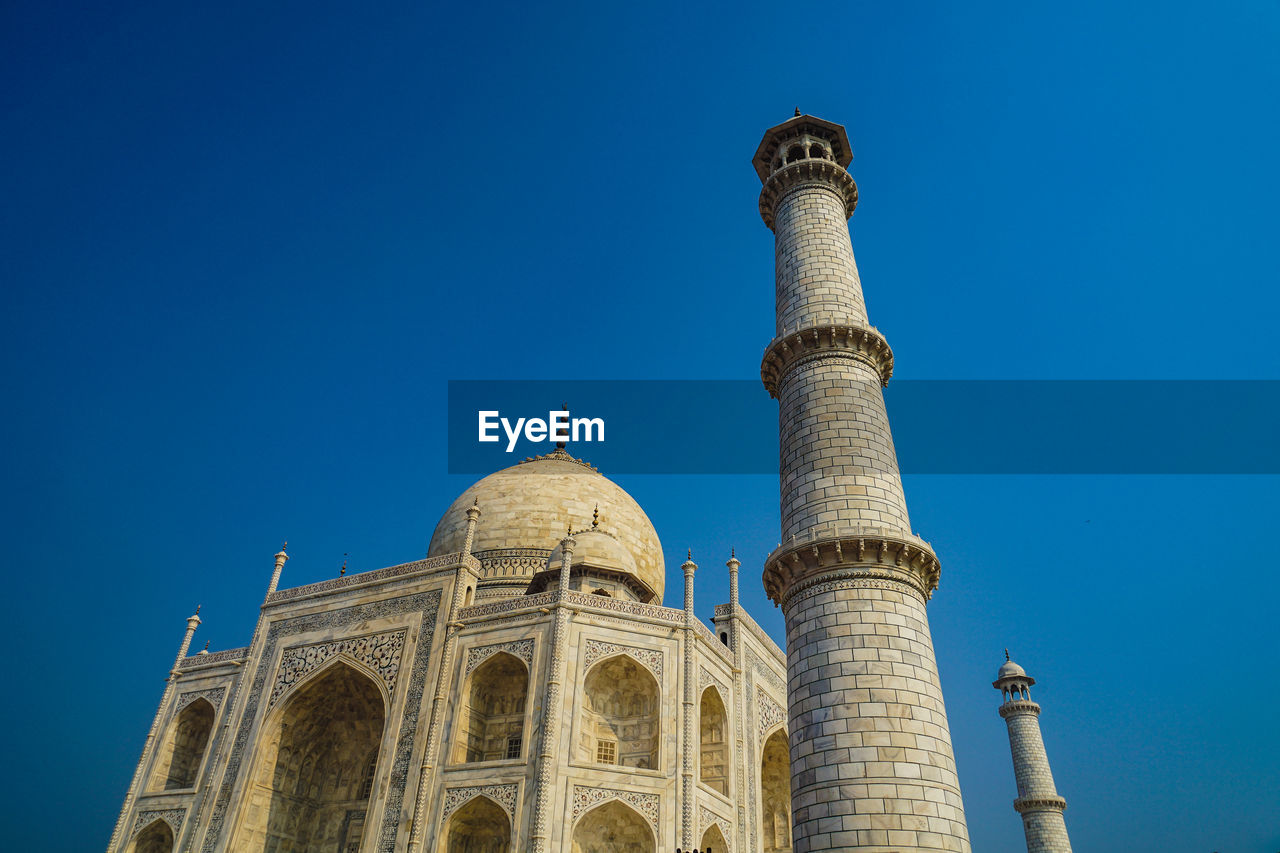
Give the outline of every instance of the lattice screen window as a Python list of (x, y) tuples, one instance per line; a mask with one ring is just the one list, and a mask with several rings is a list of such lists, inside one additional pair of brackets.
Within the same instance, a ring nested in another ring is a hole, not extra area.
[(366, 798), (370, 796), (375, 778), (377, 760), (378, 756), (376, 749), (369, 759), (366, 765), (362, 782), (361, 793), (361, 798)]
[(506, 759), (516, 759), (520, 757), (522, 742), (522, 738), (518, 736), (508, 737), (506, 749)]
[(617, 759), (617, 741), (600, 740), (597, 742), (596, 759), (596, 763), (609, 764), (615, 764)]

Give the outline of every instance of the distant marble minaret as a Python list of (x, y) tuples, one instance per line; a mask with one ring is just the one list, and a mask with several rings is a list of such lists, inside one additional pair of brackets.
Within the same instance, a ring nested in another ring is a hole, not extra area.
[(797, 112), (794, 118), (767, 131), (752, 162), (763, 184), (759, 205), (764, 221), (775, 233), (777, 334), (764, 355), (761, 379), (779, 403), (782, 544), (766, 561), (763, 580), (769, 596), (784, 609), (786, 622), (794, 851), (970, 851), (970, 845), (925, 606), (938, 581), (939, 564), (929, 545), (911, 531), (881, 386), (889, 381), (894, 357), (884, 337), (869, 323), (847, 225), (857, 203), (857, 187), (845, 168), (853, 159), (844, 127)]
[(1002, 692), (1004, 701), (999, 710), (1000, 715), (1007, 722), (1018, 795), (1013, 806), (1022, 816), (1028, 853), (1072, 853), (1063, 817), (1066, 801), (1057, 793), (1044, 746), (1039, 725), (1040, 706), (1030, 699), (1029, 687), (1036, 682), (1016, 663), (1009, 660), (1006, 650), (1006, 661), (1000, 668), (993, 686)]

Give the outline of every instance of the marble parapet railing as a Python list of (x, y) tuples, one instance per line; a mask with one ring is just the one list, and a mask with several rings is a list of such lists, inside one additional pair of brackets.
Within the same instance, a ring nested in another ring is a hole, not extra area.
[(247, 657), (249, 651), (248, 647), (230, 649), (206, 654), (199, 654), (186, 657), (179, 665), (180, 669), (187, 669), (231, 662), (241, 662)]
[[(309, 597), (328, 594), (353, 587), (379, 583), (422, 572), (430, 572), (457, 567), (463, 559), (462, 552), (457, 552), (366, 572), (347, 575), (320, 582), (287, 589), (278, 590), (267, 597), (264, 607)], [(472, 556), (466, 556), (467, 564), (478, 574), (481, 568), (480, 562)]]

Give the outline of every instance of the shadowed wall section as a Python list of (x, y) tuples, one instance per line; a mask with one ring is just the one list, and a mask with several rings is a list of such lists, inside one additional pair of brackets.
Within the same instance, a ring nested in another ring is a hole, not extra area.
[(445, 853), (508, 853), (511, 849), (511, 825), (506, 813), (497, 805), (486, 797), (478, 796), (456, 811), (449, 820)]
[(152, 790), (171, 790), (195, 787), (196, 777), (214, 723), (215, 711), (211, 704), (203, 699), (198, 699), (181, 711), (172, 725), (163, 746), (148, 788)]
[(380, 690), (367, 675), (340, 661), (296, 690), (265, 724), (260, 749), (233, 846), (237, 853), (321, 853), (359, 849), (374, 779), (369, 770), (375, 764), (384, 726), (385, 708)]
[(572, 853), (655, 853), (656, 849), (653, 834), (647, 822), (636, 811), (616, 800), (612, 800), (596, 808), (584, 815), (575, 828), (573, 835)]
[(172, 830), (164, 820), (157, 820), (151, 824), (138, 835), (133, 844), (129, 849), (130, 853), (172, 853), (174, 841)]

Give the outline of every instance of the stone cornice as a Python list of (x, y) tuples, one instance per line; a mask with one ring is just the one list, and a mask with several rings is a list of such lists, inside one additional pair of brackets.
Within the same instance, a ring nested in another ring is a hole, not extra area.
[(1026, 714), (1037, 716), (1041, 713), (1041, 709), (1038, 703), (1029, 700), (1017, 699), (1002, 704), (999, 709), (999, 713), (1002, 718), (1006, 718), (1010, 716)]
[(760, 213), (766, 225), (772, 229), (774, 225), (774, 216), (777, 205), (790, 190), (802, 186), (819, 186), (832, 191), (844, 202), (846, 218), (852, 216), (857, 204), (858, 196), (856, 183), (844, 168), (831, 161), (819, 159), (803, 159), (789, 165), (770, 175), (763, 185), (759, 201)]
[(200, 667), (232, 663), (238, 663), (246, 659), (249, 651), (248, 647), (243, 647), (206, 654), (200, 654), (186, 657), (179, 665), (179, 669), (186, 670)]
[(772, 601), (784, 607), (798, 594), (817, 584), (838, 580), (882, 581), (910, 586), (926, 601), (938, 584), (941, 566), (928, 543), (909, 533), (878, 528), (820, 528), (807, 532), (775, 550), (766, 560), (763, 581), (766, 592)]
[(1065, 810), (1066, 802), (1064, 798), (1057, 796), (1041, 796), (1037, 797), (1021, 797), (1014, 800), (1014, 808), (1021, 814), (1031, 812), (1051, 810), (1060, 812)]
[(785, 333), (775, 338), (767, 348), (762, 359), (761, 372), (762, 381), (772, 397), (778, 398), (782, 379), (794, 366), (816, 357), (845, 355), (868, 364), (876, 371), (880, 378), (881, 385), (887, 385), (893, 370), (893, 352), (885, 339), (875, 328), (854, 326), (848, 324), (820, 322), (807, 328)]
[(267, 607), (304, 598), (330, 594), (350, 588), (381, 583), (410, 575), (456, 568), (461, 562), (478, 575), (482, 564), (473, 556), (463, 554), (459, 552), (432, 557), (404, 564), (356, 574), (346, 575), (326, 581), (275, 591), (268, 596), (263, 606)]

